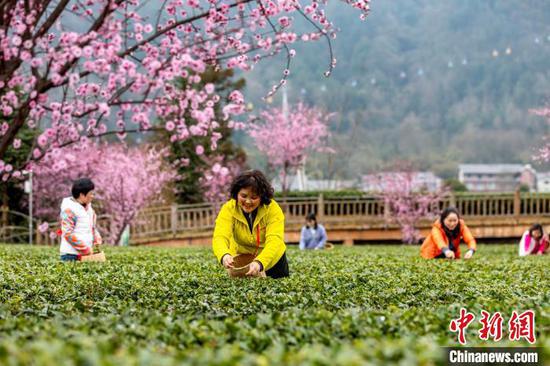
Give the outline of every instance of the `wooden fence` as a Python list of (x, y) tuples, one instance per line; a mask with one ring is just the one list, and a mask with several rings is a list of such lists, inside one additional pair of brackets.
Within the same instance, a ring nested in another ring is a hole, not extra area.
[[(295, 227), (303, 224), (305, 217), (308, 213), (315, 213), (319, 221), (326, 225), (355, 222), (360, 223), (362, 227), (370, 223), (384, 221), (385, 217), (389, 212), (380, 198), (375, 196), (363, 196), (326, 198), (321, 195), (317, 197), (305, 198), (289, 198), (277, 200), (284, 212), (287, 227)], [(217, 213), (219, 208), (211, 204), (176, 205), (148, 208), (140, 212), (130, 229), (131, 243), (143, 243), (201, 233), (208, 232), (213, 229)], [(469, 220), (488, 218), (533, 218), (550, 215), (550, 194), (542, 193), (521, 193), (517, 192), (506, 194), (469, 193), (449, 195), (434, 205), (431, 209), (432, 215), (450, 205), (457, 207), (463, 216)], [(44, 244), (58, 242), (37, 232), (37, 242)], [(105, 230), (109, 230), (109, 217), (102, 217), (100, 226)]]

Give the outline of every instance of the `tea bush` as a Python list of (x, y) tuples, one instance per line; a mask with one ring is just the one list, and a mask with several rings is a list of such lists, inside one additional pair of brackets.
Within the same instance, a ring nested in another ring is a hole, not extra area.
[[(537, 343), (548, 356), (550, 349), (550, 283), (548, 272), (550, 257), (517, 258), (515, 245), (481, 245), (472, 261), (425, 261), (419, 257), (419, 248), (406, 246), (362, 246), (324, 251), (301, 252), (291, 247), (288, 252), (292, 277), (285, 279), (229, 279), (208, 248), (107, 248), (108, 263), (60, 263), (57, 248), (2, 245), (0, 249), (0, 364), (73, 365), (105, 364), (168, 365), (176, 364), (215, 365), (312, 365), (445, 364), (443, 346), (458, 346), (457, 334), (449, 332), (449, 321), (458, 317), (461, 306), (477, 316), (466, 332), (468, 345), (502, 346), (525, 346), (527, 342), (509, 341), (507, 323), (513, 311), (535, 310)], [(481, 341), (477, 336), (482, 308), (492, 313), (499, 311), (504, 317), (504, 341)]]

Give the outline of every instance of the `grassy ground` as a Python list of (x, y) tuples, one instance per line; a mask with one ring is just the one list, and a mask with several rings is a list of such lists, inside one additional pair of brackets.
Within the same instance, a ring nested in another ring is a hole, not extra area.
[[(57, 248), (0, 245), (0, 364), (33, 364), (42, 365), (81, 364), (153, 364), (286, 365), (445, 364), (442, 346), (458, 346), (456, 334), (449, 332), (449, 322), (458, 316), (462, 306), (477, 317), (467, 331), (468, 345), (500, 346), (520, 346), (528, 343), (508, 340), (508, 321), (513, 311), (536, 310), (536, 346), (542, 347), (547, 359), (550, 352), (550, 300), (549, 257), (517, 258), (516, 245), (481, 245), (472, 261), (426, 261), (419, 258), (419, 247), (385, 246), (338, 247), (330, 252), (300, 252), (291, 247), (288, 254), (292, 277), (281, 280), (261, 279), (247, 280), (229, 280), (208, 249), (107, 248), (108, 263), (59, 263)], [(504, 317), (504, 342), (480, 341), (477, 336), (482, 309), (492, 313), (499, 311)]]

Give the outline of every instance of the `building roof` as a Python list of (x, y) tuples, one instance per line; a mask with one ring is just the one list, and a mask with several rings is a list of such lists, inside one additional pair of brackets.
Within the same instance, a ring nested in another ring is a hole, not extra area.
[(518, 173), (522, 173), (526, 169), (532, 169), (529, 164), (525, 165), (521, 164), (459, 164), (459, 170), (466, 174), (501, 174)]
[[(304, 186), (302, 190), (307, 191), (329, 190), (350, 189), (357, 188), (357, 180), (327, 180), (309, 179), (306, 175), (303, 182)], [(294, 191), (300, 191), (300, 184), (298, 175), (288, 175), (287, 178), (287, 183), (289, 190)], [(277, 191), (282, 189), (282, 183), (280, 177), (277, 176), (273, 179), (272, 184), (275, 190)]]
[[(369, 179), (374, 177), (378, 178), (379, 177), (383, 178), (384, 177), (389, 177), (404, 174), (408, 174), (408, 172), (405, 172), (394, 171), (390, 172), (382, 172), (364, 175), (363, 174), (362, 179)], [(413, 171), (415, 172), (410, 172), (413, 177), (421, 179), (434, 178), (440, 178), (433, 173), (434, 172), (428, 171)]]

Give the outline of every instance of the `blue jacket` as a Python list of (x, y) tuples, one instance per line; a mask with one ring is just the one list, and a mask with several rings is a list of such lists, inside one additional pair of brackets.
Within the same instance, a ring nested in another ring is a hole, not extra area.
[(321, 225), (317, 223), (317, 227), (316, 232), (314, 237), (310, 230), (307, 226), (302, 227), (301, 232), (301, 236), (299, 246), (300, 249), (313, 249), (317, 248), (319, 249), (323, 249), (327, 239), (326, 229)]

